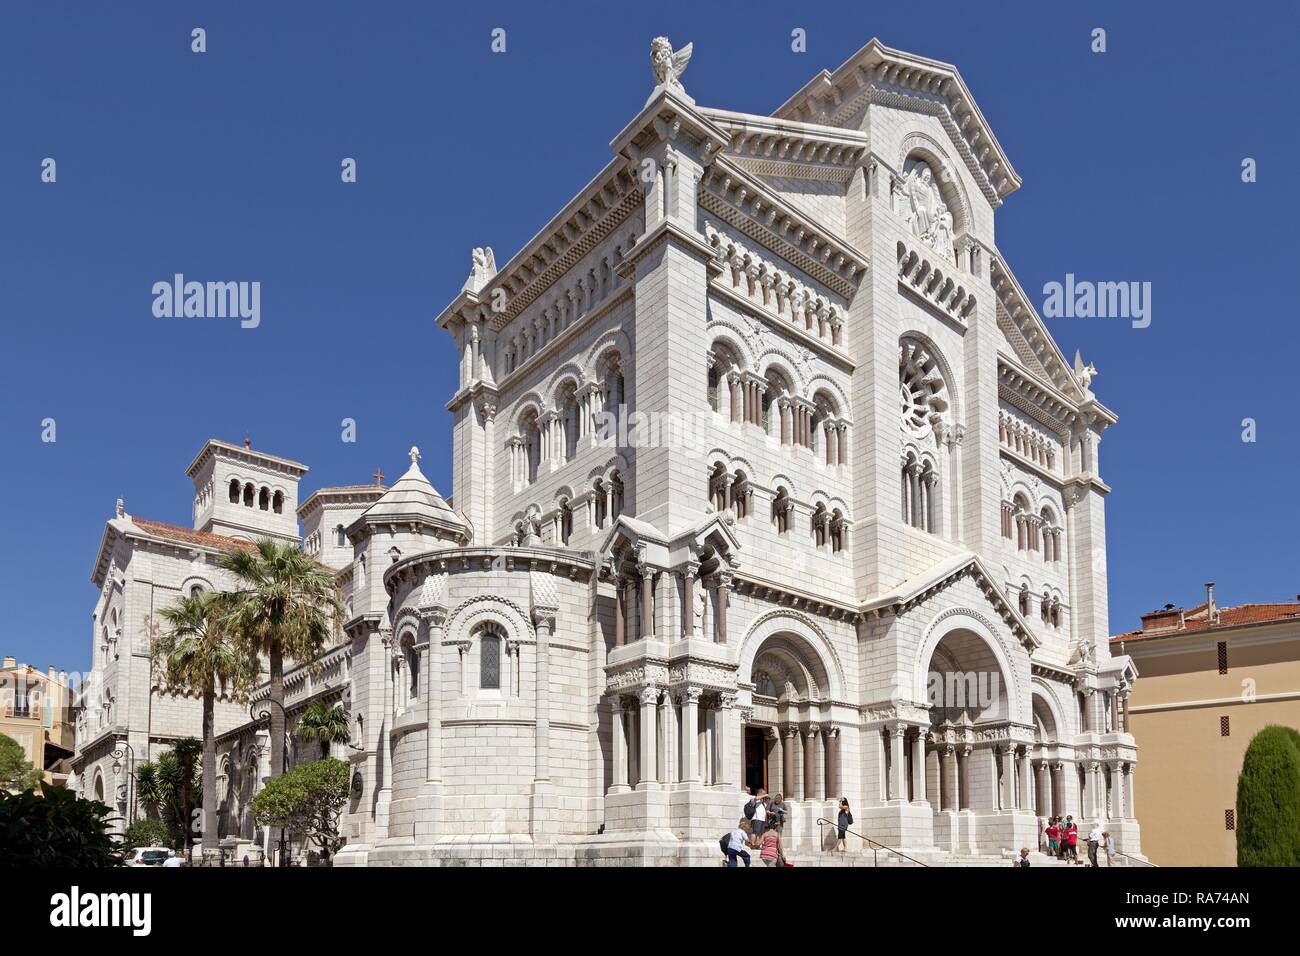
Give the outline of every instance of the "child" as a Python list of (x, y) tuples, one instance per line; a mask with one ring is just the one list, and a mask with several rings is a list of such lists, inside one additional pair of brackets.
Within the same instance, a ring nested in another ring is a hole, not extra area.
[(1048, 850), (1049, 854), (1055, 857), (1058, 853), (1060, 830), (1058, 826), (1056, 817), (1051, 817), (1046, 831), (1048, 843)]

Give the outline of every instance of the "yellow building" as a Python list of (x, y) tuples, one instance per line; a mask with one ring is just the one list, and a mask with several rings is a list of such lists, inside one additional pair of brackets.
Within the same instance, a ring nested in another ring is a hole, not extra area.
[(46, 781), (61, 786), (67, 783), (69, 761), (73, 755), (75, 726), (72, 709), (73, 695), (67, 685), (67, 675), (51, 667), (45, 673), (25, 664), (16, 664), (14, 657), (5, 657), (0, 668), (0, 732), (16, 740), (23, 747), (27, 758), (34, 767), (44, 772)]
[(1171, 607), (1141, 615), (1142, 629), (1111, 638), (1113, 653), (1130, 655), (1139, 673), (1129, 704), (1130, 725), (1142, 760), (1134, 788), (1137, 819), (1141, 820), (1143, 849), (1150, 861), (1163, 866), (1236, 866), (1235, 819), (1236, 786), (1246, 748), (1256, 732), (1273, 723), (1300, 729), (1300, 603), (1254, 604), (1219, 608), (1209, 583), (1206, 602), (1189, 609)]

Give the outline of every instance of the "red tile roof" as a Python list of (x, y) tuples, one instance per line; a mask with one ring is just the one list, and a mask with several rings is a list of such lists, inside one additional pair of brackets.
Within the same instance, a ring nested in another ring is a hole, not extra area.
[(1112, 642), (1126, 641), (1130, 642), (1162, 637), (1182, 636), (1212, 629), (1217, 630), (1294, 619), (1300, 621), (1300, 602), (1262, 603), (1245, 604), (1233, 607), (1217, 607), (1218, 619), (1212, 626), (1208, 618), (1206, 603), (1190, 609), (1161, 610), (1142, 615), (1144, 628), (1110, 637)]
[(252, 550), (255, 546), (250, 542), (208, 532), (198, 531), (185, 527), (143, 518), (133, 515), (129, 519), (139, 530), (152, 536), (194, 545), (225, 551), (233, 549)]

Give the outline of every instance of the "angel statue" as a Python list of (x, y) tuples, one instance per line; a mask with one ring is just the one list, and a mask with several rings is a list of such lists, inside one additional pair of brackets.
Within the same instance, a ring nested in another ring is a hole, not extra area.
[(656, 86), (668, 87), (686, 93), (680, 79), (691, 59), (693, 44), (689, 43), (675, 53), (668, 38), (661, 36), (653, 39), (651, 47), (651, 67)]
[(492, 278), (496, 275), (497, 270), (492, 247), (477, 247), (472, 250), (472, 268), (471, 273), (466, 282), (465, 287), (475, 292), (479, 290)]

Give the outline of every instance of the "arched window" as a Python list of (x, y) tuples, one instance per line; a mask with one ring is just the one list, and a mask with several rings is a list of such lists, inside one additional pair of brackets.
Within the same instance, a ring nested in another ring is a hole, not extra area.
[(557, 539), (561, 545), (568, 546), (572, 533), (572, 510), (569, 501), (566, 497), (560, 501), (557, 523)]
[(1051, 614), (1051, 598), (1050, 593), (1045, 589), (1041, 597), (1040, 612), (1040, 618), (1045, 623), (1049, 623)]
[(480, 634), (480, 690), (497, 690), (501, 689), (502, 637), (499, 630), (494, 625), (485, 625)]
[(277, 490), (274, 493), (272, 500), (272, 509), (275, 514), (279, 514), (283, 513), (284, 495), (282, 491)]
[(256, 491), (254, 486), (251, 482), (245, 484), (243, 492), (243, 505), (249, 507), (253, 507)]
[(241, 486), (238, 479), (232, 479), (229, 485), (228, 495), (230, 503), (239, 503), (241, 492)]
[(707, 372), (707, 394), (709, 405), (714, 413), (720, 412), (721, 369), (716, 362), (711, 360)]
[(603, 480), (597, 477), (593, 484), (594, 520), (596, 528), (604, 529), (608, 515), (607, 490)]
[(259, 509), (265, 511), (269, 510), (270, 504), (270, 489), (264, 486), (259, 490), (258, 501), (258, 505)]
[(832, 553), (839, 553), (846, 549), (846, 526), (844, 518), (840, 510), (836, 508), (832, 513), (829, 524)]
[(407, 683), (408, 700), (416, 700), (419, 696), (420, 672), (420, 660), (419, 653), (415, 647), (415, 634), (408, 632), (403, 638), (401, 647), (403, 656), (405, 660), (408, 678)]
[(1023, 616), (1028, 616), (1030, 609), (1030, 597), (1028, 585), (1022, 585), (1019, 597), (1019, 613)]
[(565, 461), (572, 461), (577, 453), (580, 427), (579, 420), (579, 411), (574, 382), (567, 382), (560, 391), (557, 400), (563, 457)]
[(345, 547), (347, 544), (347, 539), (344, 525), (340, 524), (335, 527), (335, 547)]
[(745, 420), (743, 396), (744, 387), (733, 381), (733, 375), (741, 370), (743, 366), (729, 345), (722, 342), (715, 342), (707, 357), (708, 365), (708, 398), (713, 411), (725, 414), (729, 422), (739, 422)]
[(721, 513), (727, 509), (729, 479), (725, 467), (721, 462), (716, 462), (709, 477), (708, 495), (716, 512)]
[(536, 481), (540, 464), (542, 459), (542, 448), (540, 428), (535, 410), (530, 409), (525, 415), (521, 422), (520, 437), (523, 443), (523, 478), (525, 483), (530, 484)]
[(616, 471), (611, 473), (610, 477), (612, 504), (611, 517), (615, 519), (621, 515), (624, 508), (624, 484), (618, 471)]
[(748, 516), (749, 510), (749, 496), (750, 490), (747, 476), (741, 471), (737, 469), (731, 484), (731, 497), (737, 519), (742, 519)]
[(818, 503), (813, 511), (811, 523), (815, 547), (822, 548), (827, 542), (829, 514), (823, 503)]
[(790, 529), (790, 521), (793, 508), (793, 503), (785, 487), (781, 485), (778, 489), (772, 504), (772, 515), (778, 534), (786, 534)]

